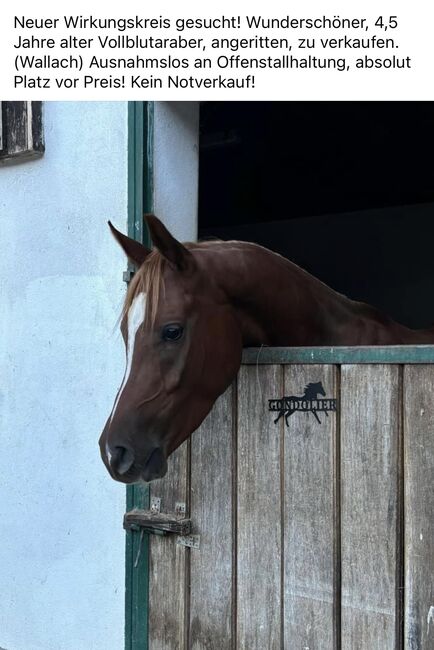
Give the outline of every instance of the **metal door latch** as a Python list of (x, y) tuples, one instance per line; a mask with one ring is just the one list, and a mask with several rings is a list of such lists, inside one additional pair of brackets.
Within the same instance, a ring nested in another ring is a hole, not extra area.
[(162, 535), (175, 534), (184, 536), (190, 534), (191, 530), (191, 519), (181, 519), (169, 514), (160, 513), (150, 510), (133, 509), (125, 514), (123, 525), (126, 530), (142, 530), (149, 533)]

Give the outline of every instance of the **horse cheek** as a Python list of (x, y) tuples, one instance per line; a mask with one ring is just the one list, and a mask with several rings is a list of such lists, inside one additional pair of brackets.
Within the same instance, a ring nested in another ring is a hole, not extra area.
[(181, 358), (176, 358), (171, 365), (162, 369), (163, 378), (165, 390), (166, 394), (171, 394), (175, 392), (179, 387), (181, 383), (182, 379), (183, 369), (183, 364)]
[[(190, 338), (189, 336), (180, 348), (172, 350), (168, 356), (163, 356), (161, 360), (161, 371), (165, 388), (166, 394), (172, 394), (180, 389), (184, 389), (192, 386), (197, 370), (197, 363), (195, 359), (194, 349), (190, 344)], [(193, 371), (190, 370), (193, 365)]]

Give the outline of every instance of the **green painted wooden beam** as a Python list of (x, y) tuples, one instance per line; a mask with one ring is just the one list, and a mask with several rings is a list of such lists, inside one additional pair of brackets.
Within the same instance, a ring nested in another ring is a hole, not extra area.
[(373, 346), (351, 347), (274, 347), (246, 348), (243, 352), (242, 363), (247, 365), (258, 364), (286, 364), (291, 363), (310, 364), (415, 364), (434, 363), (434, 345), (415, 345), (413, 346)]
[[(153, 206), (153, 102), (128, 102), (128, 235), (149, 246), (149, 236), (143, 221), (143, 212), (152, 212)], [(127, 531), (126, 536), (125, 628), (125, 650), (148, 650), (148, 603), (149, 581), (149, 535), (136, 531)], [(149, 509), (149, 488), (137, 485), (127, 486), (126, 503), (127, 512), (134, 508)], [(130, 279), (135, 268), (129, 265), (126, 278)]]

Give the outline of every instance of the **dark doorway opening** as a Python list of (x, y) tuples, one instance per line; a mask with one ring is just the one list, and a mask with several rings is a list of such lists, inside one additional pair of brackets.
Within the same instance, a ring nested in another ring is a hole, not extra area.
[(398, 102), (206, 102), (201, 105), (199, 200), (199, 236), (254, 241), (279, 252), (349, 297), (373, 304), (399, 321), (412, 327), (428, 326), (434, 322), (434, 103)]

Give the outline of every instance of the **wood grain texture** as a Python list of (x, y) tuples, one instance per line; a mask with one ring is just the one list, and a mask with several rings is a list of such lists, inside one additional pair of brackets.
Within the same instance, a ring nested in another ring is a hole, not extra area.
[(396, 580), (398, 511), (399, 388), (399, 366), (341, 366), (341, 476), (342, 481), (341, 504), (342, 542), (342, 648), (356, 650), (395, 650), (397, 641), (396, 632)]
[(44, 142), (44, 136), (42, 118), (42, 102), (2, 102), (2, 132), (3, 136), (2, 145), (0, 151), (0, 162), (4, 164), (38, 158), (43, 155), (45, 149)]
[[(175, 501), (187, 501), (190, 479), (192, 532), (201, 536), (201, 549), (189, 550), (176, 545), (175, 537), (151, 537), (150, 566), (150, 650), (367, 650), (434, 650), (434, 370), (432, 365), (415, 365), (404, 368), (391, 364), (343, 365), (340, 371), (331, 365), (243, 365), (236, 390), (232, 387), (219, 401), (191, 442), (191, 480), (188, 473), (188, 448), (186, 444), (171, 458), (167, 478), (152, 484), (152, 495), (162, 497), (162, 512), (174, 513)], [(311, 413), (295, 412), (286, 421), (272, 422), (278, 414), (268, 412), (268, 399), (302, 394), (306, 383), (322, 381), (327, 398), (338, 398), (338, 413), (319, 413), (320, 424)], [(405, 604), (402, 589), (402, 565), (405, 548)], [(405, 495), (405, 527), (402, 515)]]
[(233, 576), (232, 557), (233, 548), (232, 511), (232, 490), (233, 388), (231, 387), (217, 401), (212, 411), (200, 428), (192, 436), (191, 475), (191, 516), (194, 523), (193, 534), (200, 534), (200, 549), (191, 551), (190, 631), (190, 649), (195, 650), (229, 650), (232, 646), (232, 580)]
[[(336, 412), (319, 414), (320, 424), (311, 413), (299, 413), (295, 412), (288, 420), (284, 436), (284, 628), (284, 648), (306, 648), (328, 650), (335, 648), (334, 612), (335, 567), (334, 506)], [(285, 395), (302, 395), (306, 383), (321, 381), (328, 398), (336, 398), (336, 369), (332, 366), (313, 366), (291, 365), (285, 367)]]
[(29, 129), (29, 120), (31, 121), (31, 102), (5, 102), (6, 114), (6, 137), (7, 155), (12, 156), (27, 152), (32, 147), (32, 143), (29, 138), (29, 134), (31, 134), (31, 129)]
[[(187, 581), (188, 561), (190, 550), (182, 546), (176, 544), (176, 539), (172, 536), (165, 537), (150, 535), (149, 590), (149, 650), (187, 650), (185, 630), (185, 622), (188, 604)], [(161, 512), (175, 513), (175, 502), (184, 502), (188, 504), (188, 488), (189, 442), (185, 442), (169, 457), (168, 470), (165, 477), (151, 483), (151, 496), (161, 497)]]
[(280, 480), (281, 476), (280, 455), (282, 425), (273, 424), (273, 415), (268, 412), (267, 400), (281, 396), (283, 388), (283, 369), (279, 366), (241, 367), (238, 379), (238, 504), (237, 512), (238, 528), (237, 542), (238, 550), (237, 583), (237, 632), (238, 650), (281, 650), (281, 501)]
[(404, 456), (405, 478), (405, 650), (428, 650), (434, 647), (434, 367), (430, 365), (416, 367), (406, 367), (404, 371)]

